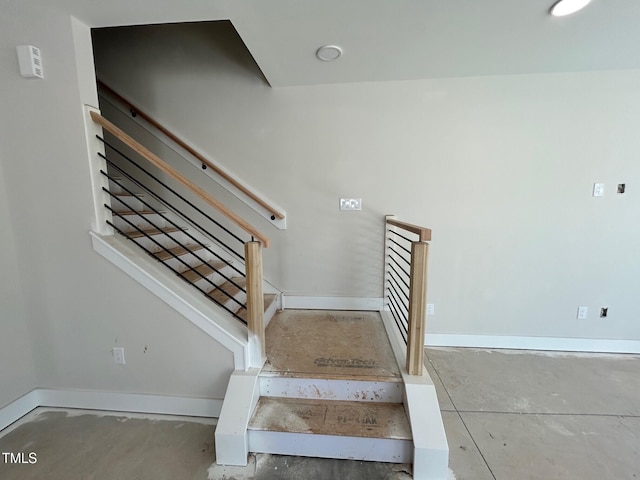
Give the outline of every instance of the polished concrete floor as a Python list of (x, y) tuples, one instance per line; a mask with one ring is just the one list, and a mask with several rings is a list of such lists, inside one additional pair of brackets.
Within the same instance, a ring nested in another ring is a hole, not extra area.
[[(450, 478), (458, 480), (575, 480), (601, 480), (640, 479), (640, 356), (620, 356), (521, 352), (517, 351), (458, 349), (428, 349), (426, 364), (436, 385), (450, 448)], [(95, 412), (38, 410), (0, 434), (0, 480), (50, 479), (79, 480), (169, 480), (211, 480), (342, 479), (401, 480), (409, 478), (406, 466), (363, 462), (257, 455), (248, 468), (214, 467), (213, 425), (194, 418), (152, 417)], [(25, 453), (24, 464), (5, 464), (4, 453)], [(31, 452), (35, 453), (36, 463), (29, 463)]]

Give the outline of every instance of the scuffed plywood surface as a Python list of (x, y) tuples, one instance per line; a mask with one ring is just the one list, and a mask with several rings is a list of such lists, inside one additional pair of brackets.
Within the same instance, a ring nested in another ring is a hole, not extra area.
[(400, 439), (404, 440), (411, 439), (411, 430), (402, 404), (349, 402), (343, 401), (326, 401), (303, 399), (263, 397), (259, 402), (249, 426), (251, 430), (262, 430), (282, 432), (378, 438)]
[(341, 379), (347, 377), (353, 380), (368, 380), (375, 381), (401, 377), (380, 316), (377, 312), (346, 311), (286, 310), (275, 315), (266, 330), (267, 363), (262, 371), (296, 377), (327, 378)]

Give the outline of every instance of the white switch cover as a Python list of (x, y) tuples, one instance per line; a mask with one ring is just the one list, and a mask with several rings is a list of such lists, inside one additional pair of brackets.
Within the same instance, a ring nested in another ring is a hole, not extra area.
[(588, 307), (578, 307), (577, 318), (578, 319), (586, 319), (588, 314)]
[(113, 348), (113, 352), (114, 362), (117, 364), (125, 364), (124, 348), (120, 347)]
[(604, 194), (604, 184), (600, 183), (594, 183), (593, 190), (593, 197), (602, 197)]
[(340, 198), (340, 211), (357, 211), (362, 210), (362, 198)]
[(431, 316), (435, 315), (434, 306), (434, 304), (427, 304), (426, 309), (426, 314), (430, 316)]

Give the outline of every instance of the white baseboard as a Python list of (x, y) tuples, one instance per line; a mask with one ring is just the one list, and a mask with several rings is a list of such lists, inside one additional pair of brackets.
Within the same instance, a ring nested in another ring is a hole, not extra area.
[(593, 339), (583, 338), (542, 337), (512, 336), (469, 335), (456, 334), (426, 334), (425, 346), (444, 347), (460, 347), (483, 348), (512, 349), (581, 352), (606, 353), (640, 353), (640, 340)]
[(25, 415), (39, 406), (39, 391), (36, 389), (24, 395), (11, 403), (0, 409), (0, 431), (1, 431)]
[(94, 391), (43, 389), (36, 389), (0, 409), (0, 430), (4, 429), (37, 407), (52, 407), (139, 413), (200, 417), (219, 417), (223, 402), (223, 399), (214, 399), (126, 393), (117, 393)]
[(383, 298), (367, 297), (319, 297), (290, 295), (282, 294), (282, 309), (308, 309), (331, 310), (351, 310), (378, 311), (382, 309), (383, 305)]

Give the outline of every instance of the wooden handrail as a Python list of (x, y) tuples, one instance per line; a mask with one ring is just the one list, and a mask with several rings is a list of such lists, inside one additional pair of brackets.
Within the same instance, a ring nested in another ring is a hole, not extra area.
[(205, 165), (226, 181), (232, 185), (267, 211), (273, 216), (280, 220), (284, 219), (284, 215), (255, 194), (223, 170), (214, 164), (193, 148), (135, 105), (115, 91), (103, 82), (99, 80), (97, 82), (100, 87), (109, 94), (125, 104), (138, 115), (188, 152), (200, 162)]
[(419, 241), (423, 242), (426, 241), (431, 241), (431, 229), (424, 227), (418, 226), (404, 222), (392, 219), (387, 219), (387, 224), (389, 224), (419, 235)]
[(254, 227), (229, 209), (220, 202), (212, 197), (204, 190), (189, 180), (176, 170), (124, 132), (99, 114), (94, 111), (90, 112), (91, 119), (159, 169), (189, 189), (201, 199), (226, 217), (253, 237), (261, 242), (266, 249), (269, 245), (269, 239), (260, 232)]

